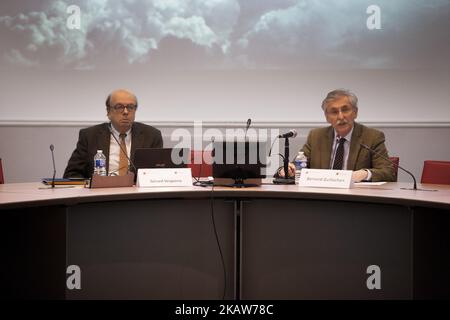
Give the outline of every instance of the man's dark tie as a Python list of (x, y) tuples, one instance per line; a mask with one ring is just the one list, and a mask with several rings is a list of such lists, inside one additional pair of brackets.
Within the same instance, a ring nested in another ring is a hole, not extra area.
[(332, 169), (337, 170), (341, 170), (343, 169), (344, 159), (344, 144), (346, 140), (345, 138), (340, 138), (336, 153)]

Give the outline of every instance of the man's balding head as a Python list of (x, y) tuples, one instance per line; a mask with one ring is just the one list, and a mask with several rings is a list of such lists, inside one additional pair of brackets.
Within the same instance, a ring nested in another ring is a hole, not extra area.
[(107, 97), (106, 101), (107, 115), (115, 129), (121, 133), (127, 132), (131, 127), (134, 121), (138, 102), (135, 94), (127, 90), (123, 89), (119, 89), (114, 91)]
[(115, 105), (115, 101), (119, 98), (124, 97), (133, 98), (134, 100), (134, 104), (138, 105), (138, 103), (136, 95), (130, 91), (129, 91), (125, 89), (119, 89), (115, 90), (109, 94), (106, 100), (106, 102), (107, 112), (110, 107)]

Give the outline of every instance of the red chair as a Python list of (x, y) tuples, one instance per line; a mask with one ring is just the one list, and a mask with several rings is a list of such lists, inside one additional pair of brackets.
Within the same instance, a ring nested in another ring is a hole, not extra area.
[(445, 161), (426, 160), (424, 163), (421, 180), (421, 183), (439, 184), (443, 184), (450, 185), (450, 161)]
[(394, 164), (395, 177), (395, 181), (397, 181), (398, 175), (398, 169), (399, 161), (399, 157), (389, 157), (389, 158), (395, 165)]
[(196, 178), (203, 177), (207, 177), (212, 176), (212, 158), (211, 151), (201, 151), (191, 150), (191, 163), (186, 166), (192, 169), (192, 176)]
[(2, 160), (0, 157), (0, 184), (4, 184), (3, 168), (2, 167)]

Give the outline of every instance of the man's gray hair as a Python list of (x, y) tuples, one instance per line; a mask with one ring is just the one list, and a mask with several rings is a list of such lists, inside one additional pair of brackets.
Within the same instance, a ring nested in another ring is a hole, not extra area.
[(356, 95), (350, 91), (346, 89), (337, 89), (328, 93), (325, 99), (323, 100), (322, 104), (322, 108), (325, 112), (328, 102), (329, 102), (341, 97), (348, 97), (350, 103), (353, 108), (353, 109), (357, 110), (358, 108), (358, 99)]

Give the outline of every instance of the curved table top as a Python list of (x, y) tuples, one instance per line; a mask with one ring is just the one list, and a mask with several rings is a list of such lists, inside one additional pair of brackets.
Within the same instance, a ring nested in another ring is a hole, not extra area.
[(128, 200), (180, 198), (186, 199), (211, 198), (226, 198), (241, 199), (246, 198), (307, 199), (343, 201), (392, 204), (450, 209), (450, 185), (419, 185), (417, 188), (437, 190), (435, 191), (407, 190), (401, 188), (412, 188), (412, 183), (388, 183), (381, 185), (357, 185), (350, 189), (300, 187), (293, 185), (274, 185), (270, 183), (264, 183), (260, 186), (248, 188), (214, 187), (200, 187), (196, 186), (186, 187), (162, 187), (140, 188), (136, 187), (116, 188), (105, 188), (91, 189), (78, 186), (73, 187), (61, 186), (52, 189), (38, 182), (7, 184), (0, 185), (0, 209), (9, 209), (40, 206), (63, 205), (69, 206), (83, 203)]

